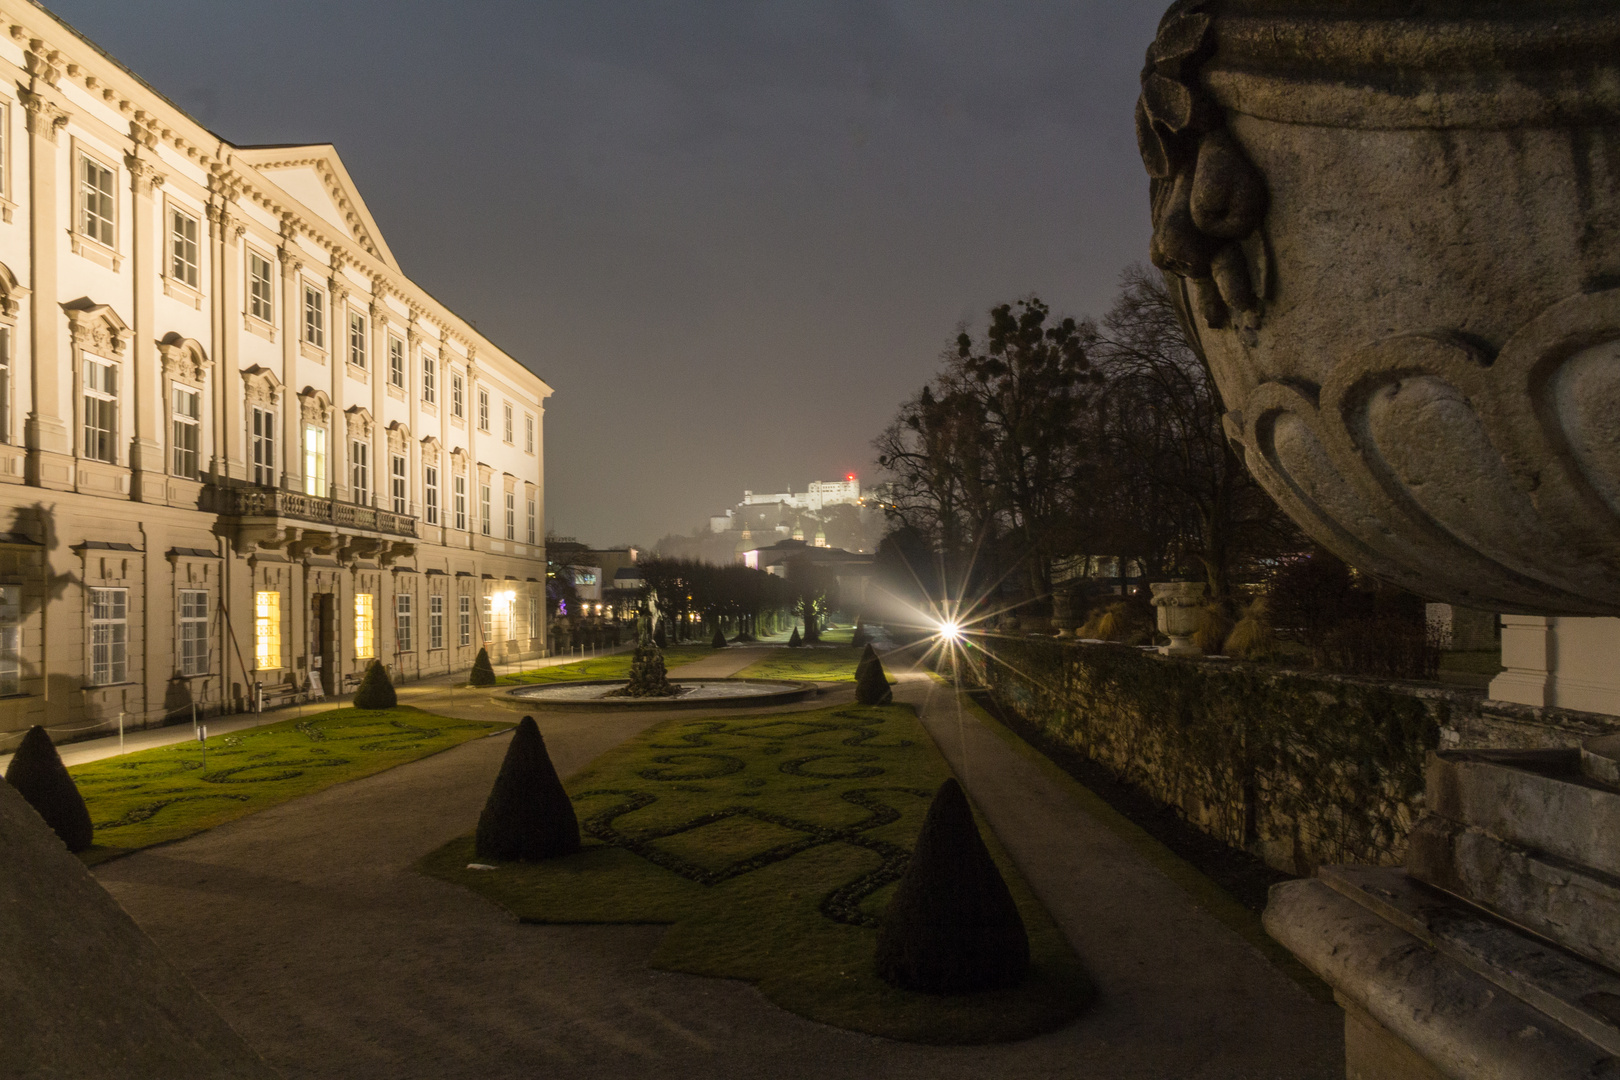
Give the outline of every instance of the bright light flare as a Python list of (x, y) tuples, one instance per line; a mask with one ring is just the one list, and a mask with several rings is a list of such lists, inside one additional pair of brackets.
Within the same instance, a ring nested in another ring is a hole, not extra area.
[(954, 621), (944, 621), (939, 624), (939, 636), (946, 642), (954, 642), (960, 639), (962, 635), (962, 627)]

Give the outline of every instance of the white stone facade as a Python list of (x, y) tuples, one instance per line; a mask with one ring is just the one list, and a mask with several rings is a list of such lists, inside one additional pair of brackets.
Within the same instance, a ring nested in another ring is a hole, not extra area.
[(319, 683), (328, 696), (351, 689), (374, 657), (403, 680), (466, 668), (486, 640), (496, 662), (544, 653), (545, 583), (542, 418), (549, 386), (404, 276), (331, 145), (238, 147), (219, 140), (40, 7), (18, 2), (0, 17), (0, 751), (33, 722), (65, 735), (188, 714), (194, 702), (210, 713), (290, 698)]

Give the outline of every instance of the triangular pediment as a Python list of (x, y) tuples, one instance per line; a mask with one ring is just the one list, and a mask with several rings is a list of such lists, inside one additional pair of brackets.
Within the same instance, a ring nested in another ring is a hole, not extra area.
[(399, 267), (334, 147), (330, 144), (249, 147), (237, 148), (233, 156), (253, 168), (320, 219), (335, 227), (396, 271)]

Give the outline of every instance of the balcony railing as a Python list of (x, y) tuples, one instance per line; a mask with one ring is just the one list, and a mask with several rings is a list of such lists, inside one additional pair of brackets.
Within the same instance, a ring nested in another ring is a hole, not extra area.
[(220, 512), (229, 516), (290, 518), (334, 526), (412, 537), (418, 537), (418, 520), (412, 516), (393, 513), (378, 508), (307, 495), (299, 492), (261, 488), (221, 489), (223, 506)]

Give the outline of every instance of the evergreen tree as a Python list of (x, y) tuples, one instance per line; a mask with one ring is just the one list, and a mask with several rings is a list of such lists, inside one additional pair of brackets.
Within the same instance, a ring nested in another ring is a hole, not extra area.
[(856, 667), (856, 700), (859, 705), (880, 705), (889, 704), (893, 697), (891, 688), (880, 660), (876, 655), (869, 643)]
[(36, 724), (28, 730), (9, 764), (5, 778), (57, 834), (72, 853), (89, 849), (93, 841), (93, 825), (85, 803), (44, 728)]
[(1008, 888), (979, 834), (968, 800), (953, 777), (941, 785), (928, 812), (906, 870), (885, 913), (879, 933), (876, 958), (878, 975), (899, 988), (938, 994), (957, 994), (1015, 986), (1026, 977), (1030, 961), (1027, 932)]
[(803, 644), (797, 626), (795, 626), (787, 644), (791, 648), (800, 648)]
[(379, 661), (374, 660), (367, 669), (353, 699), (353, 707), (361, 709), (385, 709), (394, 708), (397, 704), (397, 695), (384, 665)]
[(711, 647), (717, 649), (725, 648), (727, 644), (725, 636), (719, 624), (717, 622), (711, 643)]
[(558, 776), (533, 717), (526, 716), (520, 721), (480, 818), (475, 833), (475, 852), (481, 858), (508, 861), (513, 860), (536, 861), (575, 853), (581, 846), (576, 814)]
[(476, 657), (469, 676), (469, 684), (475, 686), (492, 686), (496, 684), (496, 677), (486, 649), (481, 647)]

